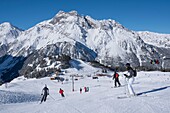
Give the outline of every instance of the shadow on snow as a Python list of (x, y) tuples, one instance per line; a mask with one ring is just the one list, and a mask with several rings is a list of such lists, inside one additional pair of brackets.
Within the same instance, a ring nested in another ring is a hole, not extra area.
[(164, 87), (158, 88), (146, 91), (138, 93), (136, 94), (139, 95), (146, 94), (159, 91), (164, 90), (170, 87), (170, 86), (166, 86)]

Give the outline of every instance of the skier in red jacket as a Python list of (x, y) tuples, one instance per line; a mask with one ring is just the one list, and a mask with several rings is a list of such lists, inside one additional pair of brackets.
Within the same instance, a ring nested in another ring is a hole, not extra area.
[(115, 70), (113, 77), (113, 81), (115, 78), (115, 83), (114, 81), (115, 85), (114, 87), (117, 87), (117, 82), (120, 88), (121, 85), (119, 81), (119, 75)]
[(60, 93), (62, 97), (66, 97), (64, 95), (64, 89), (63, 91), (60, 87), (59, 93)]

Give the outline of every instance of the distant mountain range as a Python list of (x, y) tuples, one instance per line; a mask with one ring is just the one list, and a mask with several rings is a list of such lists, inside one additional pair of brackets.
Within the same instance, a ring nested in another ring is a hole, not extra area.
[[(30, 71), (26, 73), (29, 74), (36, 70), (41, 70), (51, 66), (55, 67), (59, 64), (55, 58), (65, 55), (73, 59), (80, 59), (84, 61), (97, 61), (105, 65), (115, 67), (121, 67), (128, 62), (132, 64), (133, 67), (144, 67), (141, 69), (170, 69), (169, 60), (170, 62), (170, 34), (161, 34), (149, 32), (139, 32), (130, 30), (126, 28), (114, 20), (96, 20), (88, 16), (84, 16), (80, 15), (75, 11), (67, 12), (59, 11), (53, 18), (49, 20), (44, 21), (25, 31), (18, 28), (6, 22), (1, 24), (0, 25), (0, 73), (1, 79), (10, 80), (19, 75), (18, 69), (22, 72), (26, 69), (31, 67)], [(156, 59), (159, 63), (154, 62)], [(39, 65), (43, 63), (43, 66)], [(19, 74), (25, 74), (24, 72)]]

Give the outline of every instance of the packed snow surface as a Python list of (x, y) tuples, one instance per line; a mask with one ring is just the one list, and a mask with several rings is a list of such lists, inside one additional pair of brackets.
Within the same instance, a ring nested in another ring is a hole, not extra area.
[[(120, 80), (122, 87), (113, 88), (114, 84), (111, 76), (114, 72), (108, 72), (106, 76), (99, 77), (98, 79), (92, 79), (93, 76), (98, 73), (101, 73), (101, 69), (93, 68), (88, 64), (79, 62), (79, 68), (76, 64), (73, 68), (66, 70), (66, 74), (60, 76), (66, 79), (63, 83), (56, 80), (52, 80), (48, 77), (40, 79), (27, 79), (22, 76), (15, 79), (9, 83), (0, 86), (0, 113), (170, 113), (170, 72), (160, 72), (156, 71), (152, 72), (138, 72), (138, 75), (135, 80), (133, 87), (137, 95), (142, 93), (142, 95), (134, 97), (119, 99), (117, 97), (125, 96), (127, 91), (125, 79), (123, 75), (123, 72), (119, 72), (120, 76)], [(50, 91), (50, 95), (47, 97), (47, 101), (40, 104), (42, 90), (46, 83)], [(72, 90), (72, 77), (69, 75), (80, 75), (74, 78), (74, 93)], [(63, 99), (58, 92), (61, 87), (64, 91), (65, 96)], [(89, 92), (84, 92), (84, 87), (89, 87)], [(82, 94), (79, 93), (80, 86), (83, 90)]]

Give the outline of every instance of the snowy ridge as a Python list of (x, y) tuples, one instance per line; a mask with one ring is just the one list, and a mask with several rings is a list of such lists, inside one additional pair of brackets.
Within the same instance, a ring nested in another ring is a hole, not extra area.
[(22, 30), (21, 30), (16, 27), (15, 27), (9, 23), (7, 22), (3, 22), (5, 23), (0, 24), (0, 57), (4, 56), (4, 55), (8, 54), (9, 45), (12, 43), (15, 43), (17, 39), (17, 38), (22, 32)]
[(142, 39), (147, 43), (158, 47), (164, 47), (169, 48), (170, 46), (170, 34), (163, 34), (146, 31), (142, 31), (144, 32), (137, 32)]
[(8, 44), (14, 42), (18, 36), (22, 33), (22, 30), (21, 30), (16, 27), (15, 27), (9, 23), (7, 22), (3, 22), (5, 23), (0, 24), (0, 42), (1, 46), (3, 44)]
[[(24, 58), (26, 58), (37, 52), (41, 57), (41, 53), (49, 53), (53, 56), (54, 55), (60, 55), (64, 54), (69, 56), (73, 59), (80, 59), (84, 61), (92, 61), (96, 60), (105, 65), (118, 66), (122, 67), (128, 62), (132, 64), (133, 67), (142, 67), (154, 69), (170, 69), (169, 61), (165, 61), (163, 57), (170, 58), (169, 35), (161, 35), (154, 33), (144, 33), (132, 31), (126, 28), (114, 20), (96, 20), (89, 16), (85, 16), (79, 15), (76, 11), (72, 11), (68, 12), (60, 11), (52, 19), (46, 20), (38, 24), (27, 30), (23, 31), (19, 30), (8, 23), (0, 24), (0, 43), (1, 41), (0, 50), (1, 56), (8, 55), (19, 58), (21, 56)], [(150, 60), (159, 60), (159, 64), (157, 65), (150, 64)], [(0, 58), (0, 65), (4, 65), (6, 59), (2, 59), (5, 57)], [(159, 37), (159, 36), (163, 37), (159, 40), (156, 38), (152, 39), (151, 37)], [(16, 61), (13, 67), (11, 63), (11, 70), (17, 63)], [(32, 64), (27, 61), (25, 65)], [(3, 72), (8, 72), (4, 69), (3, 67)], [(4, 74), (0, 71), (0, 76)], [(39, 60), (44, 58), (36, 58)], [(36, 64), (35, 67), (36, 67), (40, 64)], [(45, 55), (42, 57), (46, 57)]]
[[(44, 47), (48, 45), (57, 43), (59, 41), (65, 41), (67, 40), (68, 42), (72, 40), (77, 41), (85, 45), (96, 52), (100, 57), (97, 59), (103, 59), (105, 58), (101, 56), (107, 56), (110, 58), (115, 58), (119, 57), (122, 59), (122, 63), (126, 58), (121, 57), (124, 55), (126, 56), (128, 55), (127, 53), (141, 54), (141, 45), (146, 45), (143, 41), (141, 37), (139, 38), (138, 34), (125, 28), (120, 24), (119, 23), (114, 21), (115, 20), (100, 20), (100, 21), (92, 19), (90, 16), (84, 16), (78, 15), (76, 11), (72, 11), (67, 13), (62, 11), (59, 12), (59, 13), (50, 20), (45, 21), (40, 23), (33, 27), (25, 31), (18, 38), (17, 36), (17, 40), (14, 45), (12, 43), (10, 47), (7, 52), (14, 56), (23, 54), (23, 52), (26, 53), (26, 51), (30, 48), (36, 49), (36, 50)], [(138, 59), (134, 58), (137, 60), (142, 59), (138, 57)], [(28, 54), (23, 55), (27, 57)], [(140, 46), (139, 44), (138, 42), (140, 42)]]

